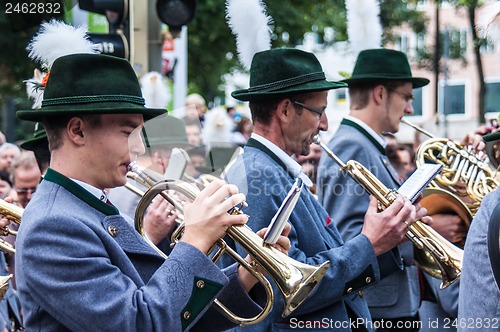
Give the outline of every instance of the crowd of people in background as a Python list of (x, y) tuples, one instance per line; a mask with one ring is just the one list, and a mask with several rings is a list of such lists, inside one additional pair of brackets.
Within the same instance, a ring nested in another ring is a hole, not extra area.
[[(329, 89), (349, 88), (350, 114), (344, 118), (327, 146), (345, 162), (352, 160), (367, 167), (379, 181), (390, 189), (398, 188), (417, 168), (416, 144), (402, 144), (395, 135), (402, 117), (413, 113), (413, 90), (429, 83), (428, 79), (413, 77), (405, 54), (384, 48), (360, 52), (352, 77), (339, 82), (328, 81), (317, 58), (312, 53), (287, 48), (262, 51), (253, 56), (251, 87), (232, 92), (235, 99), (249, 102), (249, 110), (230, 105), (211, 107), (199, 93), (188, 94), (182, 115), (165, 114), (165, 99), (158, 99), (154, 86), (161, 83), (161, 75), (144, 76), (142, 92), (131, 65), (125, 60), (89, 53), (62, 55), (48, 82), (67, 81), (67, 74), (87, 63), (89, 75), (78, 78), (83, 82), (103, 74), (118, 85), (99, 88), (84, 84), (86, 95), (58, 95), (68, 84), (53, 89), (40, 110), (18, 111), (19, 119), (42, 122), (47, 131), (42, 148), (47, 158), (51, 155), (51, 168), (41, 167), (40, 158), (23, 144), (11, 143), (0, 133), (0, 196), (24, 209), (19, 237), (5, 236), (5, 241), (20, 250), (15, 254), (0, 255), (0, 275), (14, 274), (9, 292), (0, 304), (0, 332), (6, 329), (8, 319), (17, 319), (16, 328), (21, 326), (19, 301), (11, 296), (17, 290), (22, 301), (26, 328), (88, 330), (95, 328), (114, 330), (188, 330), (197, 327), (221, 330), (235, 327), (209, 306), (217, 298), (246, 313), (259, 312), (265, 295), (253, 275), (225, 257), (215, 265), (207, 255), (216, 241), (225, 235), (229, 226), (247, 223), (261, 235), (292, 184), (299, 179), (309, 188), (302, 191), (275, 246), (296, 261), (325, 269), (319, 288), (291, 317), (282, 317), (283, 298), (277, 295), (271, 314), (259, 325), (244, 328), (253, 331), (289, 328), (297, 317), (304, 322), (322, 321), (325, 316), (336, 322), (357, 322), (352, 331), (428, 331), (432, 322), (439, 317), (439, 326), (458, 317), (459, 292), (469, 292), (478, 281), (472, 278), (476, 256), (484, 255), (483, 228), (470, 233), (480, 240), (477, 248), (466, 256), (464, 271), (468, 271), (463, 283), (457, 282), (445, 290), (439, 289), (440, 280), (427, 276), (414, 260), (414, 245), (404, 237), (414, 222), (422, 220), (449, 241), (462, 246), (468, 230), (458, 215), (430, 212), (400, 194), (384, 208), (315, 143), (313, 137), (328, 130), (327, 98)], [(139, 201), (148, 186), (128, 176), (135, 163), (161, 178), (186, 180), (202, 187), (198, 197), (183, 207), (184, 235), (174, 247), (170, 236), (178, 223), (181, 212), (164, 199), (152, 200), (144, 214), (144, 239), (132, 228)], [(497, 189), (477, 215), (484, 224), (490, 216), (500, 194)], [(462, 316), (471, 317), (471, 308), (461, 296)], [(406, 329), (383, 328), (385, 322), (405, 325)], [(227, 240), (228, 246), (245, 255), (234, 239)], [(237, 205), (245, 205), (244, 214), (229, 214)], [(129, 317), (123, 320), (109, 320), (109, 312)], [(499, 299), (493, 296), (484, 312), (496, 306)], [(156, 253), (144, 243), (146, 238), (160, 249)], [(174, 257), (164, 260), (157, 255), (160, 251)], [(59, 102), (65, 107), (61, 121), (58, 111)], [(205, 173), (224, 180), (204, 180)], [(99, 102), (110, 103), (112, 107), (104, 109)], [(117, 92), (130, 91), (128, 96)], [(392, 70), (399, 72), (386, 76)]]

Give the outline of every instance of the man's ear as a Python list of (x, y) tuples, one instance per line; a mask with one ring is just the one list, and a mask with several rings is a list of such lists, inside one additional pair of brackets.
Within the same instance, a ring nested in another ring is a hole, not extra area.
[(78, 117), (74, 117), (69, 120), (67, 125), (66, 128), (66, 133), (68, 137), (74, 144), (79, 145), (83, 145), (85, 140), (84, 128), (85, 126), (84, 120)]
[(278, 103), (277, 107), (277, 111), (276, 113), (278, 118), (283, 122), (289, 122), (290, 120), (291, 112), (291, 108), (289, 107), (293, 107), (293, 104), (292, 104), (290, 99), (286, 98), (288, 99), (283, 99)]
[(388, 98), (388, 92), (386, 88), (382, 85), (378, 85), (372, 89), (372, 94), (371, 94), (376, 104), (380, 104), (381, 103), (383, 99)]

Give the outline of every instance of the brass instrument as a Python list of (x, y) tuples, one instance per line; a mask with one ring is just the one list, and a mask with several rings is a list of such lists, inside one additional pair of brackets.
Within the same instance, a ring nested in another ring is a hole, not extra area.
[[(434, 277), (442, 280), (440, 287), (442, 289), (447, 287), (460, 278), (464, 251), (452, 244), (429, 226), (418, 220), (409, 226), (406, 236), (414, 245), (414, 259), (417, 265), (424, 271)], [(382, 209), (387, 208), (397, 197), (397, 191), (388, 188), (361, 164), (354, 160), (349, 160), (346, 164), (341, 160), (320, 140), (319, 136), (315, 136), (314, 143), (320, 145), (323, 150), (340, 166), (341, 170), (346, 170), (353, 179), (364, 188), (367, 192), (375, 197), (378, 201)]]
[[(312, 266), (296, 261), (267, 244), (246, 225), (232, 226), (228, 228), (226, 234), (230, 237), (252, 256), (256, 263), (250, 264), (220, 238), (211, 250), (219, 248), (212, 257), (214, 264), (225, 252), (229, 255), (252, 274), (263, 285), (267, 295), (267, 302), (262, 311), (256, 317), (246, 318), (237, 316), (216, 299), (214, 302), (217, 309), (226, 317), (233, 322), (242, 326), (260, 323), (269, 314), (274, 300), (273, 290), (269, 282), (262, 273), (258, 271), (257, 265), (264, 269), (271, 277), (277, 285), (283, 295), (285, 305), (282, 316), (286, 317), (302, 303), (322, 279), (330, 264), (329, 260), (318, 266)], [(145, 233), (143, 225), (144, 214), (152, 199), (159, 194), (182, 212), (182, 206), (165, 192), (171, 190), (179, 192), (189, 199), (194, 200), (200, 192), (198, 188), (186, 182), (177, 180), (160, 180), (135, 164), (130, 164), (129, 171), (136, 174), (135, 178), (139, 180), (149, 188), (144, 194), (136, 209), (135, 218), (135, 228), (158, 253), (167, 259), (166, 255), (162, 252), (150, 241)], [(172, 235), (172, 244), (177, 243), (184, 229), (183, 221)], [(241, 213), (236, 207), (227, 212), (233, 214)]]
[(9, 281), (13, 276), (14, 275), (10, 274), (5, 276), (0, 276), (0, 300), (2, 300), (8, 290), (9, 286)]
[[(421, 128), (413, 124), (406, 120), (401, 119), (401, 121), (418, 131), (426, 135), (430, 138), (422, 143), (418, 148), (416, 162), (418, 166), (426, 162), (442, 164), (445, 166), (441, 172), (429, 186), (432, 190), (430, 192), (424, 191), (424, 199), (420, 204), (425, 207), (429, 206), (429, 214), (453, 212), (459, 215), (465, 221), (468, 228), (473, 217), (477, 211), (484, 196), (498, 187), (497, 171), (491, 167), (487, 162), (482, 160), (481, 153), (476, 154), (469, 149), (446, 138), (438, 138)], [(444, 204), (440, 206), (434, 194), (441, 194), (443, 198), (446, 191), (452, 197), (447, 199), (454, 202), (451, 204)]]
[[(18, 206), (0, 199), (0, 215), (2, 215), (6, 218), (18, 224), (21, 224), (21, 219), (24, 209)], [(0, 250), (8, 253), (15, 254), (15, 250), (13, 246), (9, 243), (2, 239), (0, 239)], [(17, 236), (17, 231), (12, 230), (7, 227), (1, 229), (4, 236), (12, 235)]]

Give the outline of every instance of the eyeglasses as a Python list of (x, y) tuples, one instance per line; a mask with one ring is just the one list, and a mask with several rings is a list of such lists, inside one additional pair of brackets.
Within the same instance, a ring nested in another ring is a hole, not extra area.
[(407, 94), (400, 92), (396, 90), (391, 89), (387, 89), (387, 90), (395, 93), (402, 97), (405, 101), (407, 103), (411, 103), (414, 99), (414, 98), (413, 94)]
[(17, 188), (15, 189), (18, 195), (24, 195), (31, 194), (35, 193), (35, 192), (37, 188), (36, 187), (34, 188)]
[(324, 109), (320, 109), (315, 107), (309, 106), (297, 101), (294, 101), (294, 105), (295, 104), (304, 108), (319, 115), (320, 119), (321, 118), (325, 111)]

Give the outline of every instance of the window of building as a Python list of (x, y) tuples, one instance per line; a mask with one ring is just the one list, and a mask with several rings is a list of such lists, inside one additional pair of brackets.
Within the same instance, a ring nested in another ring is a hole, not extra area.
[(416, 35), (416, 50), (417, 54), (425, 51), (425, 33), (421, 32)]
[(422, 88), (417, 88), (419, 89), (414, 89), (413, 92), (414, 99), (412, 103), (413, 111), (413, 115), (416, 116), (422, 116), (423, 113), (422, 108), (422, 99), (423, 101), (422, 94)]
[(439, 101), (439, 113), (449, 115), (454, 114), (465, 115), (465, 84), (457, 84), (455, 85), (449, 85), (445, 86), (441, 85), (438, 99)]
[(406, 54), (408, 54), (409, 49), (408, 36), (403, 34), (404, 35), (398, 36), (396, 38), (395, 43), (396, 49)]
[(485, 112), (500, 112), (500, 82), (495, 82), (493, 83), (486, 83), (487, 88), (485, 102)]
[(487, 39), (481, 44), (480, 48), (480, 52), (483, 54), (491, 54), (495, 53), (495, 43), (488, 39)]
[(440, 46), (442, 50), (443, 57), (447, 57), (451, 59), (458, 59), (466, 57), (467, 45), (467, 30), (451, 29), (449, 30), (441, 31), (441, 39), (443, 42)]

